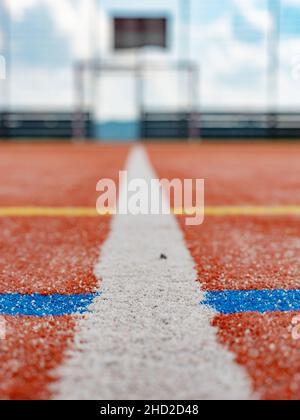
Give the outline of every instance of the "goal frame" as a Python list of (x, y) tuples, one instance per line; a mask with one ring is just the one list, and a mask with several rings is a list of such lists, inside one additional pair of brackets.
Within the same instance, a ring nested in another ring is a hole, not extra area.
[[(91, 91), (95, 93), (95, 82), (99, 76), (109, 73), (110, 75), (123, 73), (133, 75), (135, 86), (135, 101), (139, 122), (141, 122), (143, 117), (146, 113), (145, 94), (144, 96), (145, 88), (144, 77), (146, 72), (152, 72), (159, 73), (169, 71), (178, 71), (180, 75), (183, 71), (188, 77), (187, 89), (186, 96), (188, 99), (187, 109), (181, 110), (188, 114), (188, 140), (195, 140), (200, 138), (200, 131), (197, 125), (197, 116), (199, 112), (199, 77), (200, 69), (196, 62), (189, 61), (157, 62), (151, 61), (143, 62), (139, 62), (129, 65), (110, 62), (104, 62), (97, 60), (81, 60), (74, 65), (75, 99), (75, 107), (73, 115), (73, 140), (83, 140), (88, 138), (86, 130), (86, 115), (88, 111), (92, 123), (94, 119), (95, 98), (87, 105), (86, 85), (85, 78), (87, 73), (89, 77), (88, 79), (91, 83)], [(142, 140), (142, 133), (140, 129), (139, 139)]]

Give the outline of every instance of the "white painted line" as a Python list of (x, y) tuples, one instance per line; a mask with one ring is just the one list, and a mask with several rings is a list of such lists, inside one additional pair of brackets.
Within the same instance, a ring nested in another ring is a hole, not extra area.
[[(251, 391), (246, 372), (233, 361), (233, 355), (217, 342), (216, 331), (211, 325), (213, 311), (198, 304), (202, 299), (194, 263), (185, 245), (182, 234), (174, 216), (128, 216), (115, 216), (110, 236), (102, 250), (101, 260), (96, 270), (102, 295), (91, 305), (92, 312), (81, 319), (78, 324), (75, 344), (67, 354), (67, 361), (59, 370), (60, 380), (55, 386), (56, 399), (172, 399), (251, 399)], [(130, 178), (155, 178), (145, 152), (140, 148), (135, 148), (130, 156), (128, 168)], [(168, 260), (160, 259), (161, 254), (165, 254)]]

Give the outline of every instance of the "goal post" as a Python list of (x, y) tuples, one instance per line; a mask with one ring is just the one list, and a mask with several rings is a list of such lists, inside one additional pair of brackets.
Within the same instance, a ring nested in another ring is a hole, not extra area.
[[(87, 114), (90, 115), (91, 121), (95, 121), (95, 107), (98, 106), (97, 115), (101, 114), (101, 97), (95, 98), (96, 81), (104, 75), (108, 75), (112, 77), (115, 75), (125, 74), (129, 75), (133, 78), (135, 87), (134, 98), (139, 128), (139, 140), (143, 139), (143, 130), (141, 125), (144, 117), (149, 111), (145, 98), (146, 82), (146, 75), (148, 80), (150, 75), (158, 77), (164, 73), (177, 73), (186, 75), (187, 83), (182, 85), (178, 96), (185, 99), (185, 105), (179, 106), (180, 110), (175, 112), (187, 115), (188, 132), (187, 138), (191, 140), (200, 138), (200, 131), (198, 126), (199, 102), (198, 94), (199, 80), (199, 68), (196, 63), (185, 61), (161, 62), (150, 61), (140, 62), (133, 64), (122, 64), (118, 63), (86, 60), (76, 63), (74, 70), (75, 92), (75, 105), (73, 127), (73, 139), (83, 139), (87, 138), (85, 118)], [(169, 109), (165, 106), (161, 111), (165, 113), (169, 112), (174, 114), (174, 110)], [(89, 96), (89, 88), (93, 93)], [(178, 88), (178, 84), (173, 88)]]

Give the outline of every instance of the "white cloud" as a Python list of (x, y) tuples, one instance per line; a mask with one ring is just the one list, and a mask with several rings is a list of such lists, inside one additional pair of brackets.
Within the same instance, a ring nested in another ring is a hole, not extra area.
[(4, 3), (7, 8), (15, 19), (20, 20), (21, 20), (27, 10), (36, 5), (40, 0), (4, 0)]
[(234, 4), (245, 19), (254, 27), (264, 32), (268, 31), (271, 27), (272, 21), (270, 14), (267, 9), (263, 9), (258, 6), (257, 0), (233, 0)]
[(73, 98), (73, 93), (72, 74), (70, 69), (61, 69), (54, 72), (43, 68), (19, 67), (13, 69), (11, 76), (13, 82), (11, 85), (11, 105), (14, 109), (21, 110), (63, 110), (70, 111), (74, 109)]
[[(265, 108), (267, 104), (266, 90), (267, 60), (266, 37), (263, 43), (245, 43), (238, 40), (235, 35), (230, 17), (226, 15), (209, 24), (195, 25), (192, 29), (194, 54), (201, 67), (201, 83), (199, 94), (201, 106), (215, 108)], [(89, 57), (91, 53), (90, 36), (99, 39), (99, 48), (104, 56), (109, 55), (109, 47), (110, 29), (109, 20), (103, 10), (96, 10), (95, 2), (91, 14), (87, 6), (87, 0), (78, 0), (76, 4), (71, 0), (4, 0), (9, 4), (10, 10), (15, 19), (20, 19), (29, 8), (42, 2), (47, 6), (58, 31), (66, 35), (70, 40), (75, 57)], [(62, 69), (54, 73), (41, 69), (32, 70), (28, 69), (19, 69), (14, 79), (14, 103), (24, 106), (30, 101), (31, 106), (70, 107), (74, 107), (72, 76), (71, 69)], [(132, 79), (106, 75), (99, 87), (99, 95), (96, 90), (96, 102), (99, 102), (101, 90), (101, 101), (95, 112), (104, 119), (117, 118), (134, 118), (136, 111), (134, 104), (135, 87)], [(299, 89), (300, 81), (295, 81), (292, 75), (292, 58), (300, 54), (299, 39), (283, 40), (281, 44), (280, 101), (282, 107), (300, 107), (300, 95), (294, 95)], [(181, 106), (186, 103), (185, 83), (179, 93), (175, 75), (163, 75), (160, 79), (147, 77), (146, 92), (147, 105), (177, 107), (181, 96)], [(234, 0), (238, 9), (251, 25), (266, 34), (271, 21), (267, 10), (262, 10), (257, 0)], [(160, 60), (174, 58), (176, 53), (164, 54), (149, 52), (143, 58)], [(114, 59), (128, 62), (135, 59), (134, 54), (122, 54)], [(96, 27), (101, 27), (101, 34), (97, 35), (90, 32), (91, 16)], [(286, 4), (300, 5), (300, 0), (284, 0)], [(26, 85), (21, 84), (26, 80)]]
[[(70, 40), (75, 57), (79, 58), (87, 58), (99, 51), (107, 51), (109, 47), (110, 28), (108, 18), (102, 8), (98, 8), (96, 1), (78, 0), (77, 1), (71, 0), (4, 0), (6, 5), (12, 16), (17, 21), (22, 19), (27, 11), (34, 7), (43, 5), (47, 7), (55, 25), (58, 31), (67, 36)], [(91, 39), (94, 39), (94, 44), (91, 43)]]
[(300, 0), (283, 0), (283, 4), (286, 5), (296, 6), (300, 6)]

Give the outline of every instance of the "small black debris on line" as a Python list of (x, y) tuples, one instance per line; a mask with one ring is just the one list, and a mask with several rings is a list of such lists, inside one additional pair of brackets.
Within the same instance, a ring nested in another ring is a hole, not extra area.
[(167, 256), (166, 255), (162, 253), (160, 256), (160, 260), (167, 260)]

